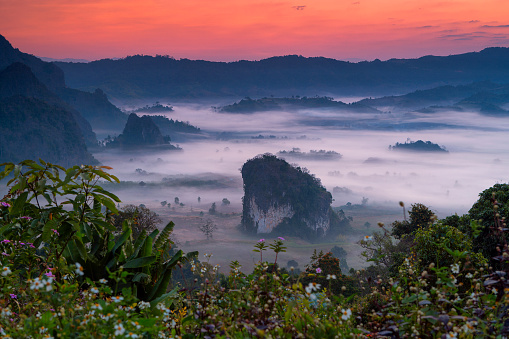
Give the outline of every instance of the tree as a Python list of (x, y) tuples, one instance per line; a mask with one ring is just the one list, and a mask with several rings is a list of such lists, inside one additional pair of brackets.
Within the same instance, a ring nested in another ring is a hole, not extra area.
[(167, 201), (162, 201), (161, 204), (162, 208), (163, 207), (167, 205)]
[(178, 197), (175, 197), (174, 200), (174, 201), (177, 206), (180, 202)]
[(212, 203), (211, 208), (209, 210), (209, 214), (214, 215), (216, 214), (216, 203), (214, 203), (216, 202)]
[(149, 234), (156, 229), (157, 225), (161, 223), (161, 220), (157, 214), (144, 206), (126, 205), (120, 210), (118, 214), (113, 216), (113, 222), (117, 230), (118, 231), (122, 231), (122, 224), (124, 220), (130, 220), (133, 233), (133, 237), (135, 238), (145, 229)]
[(213, 238), (213, 232), (217, 230), (217, 226), (215, 225), (211, 219), (207, 219), (205, 224), (199, 227), (200, 231), (204, 233), (206, 235), (207, 239), (208, 240), (210, 239), (208, 238)]
[(338, 258), (339, 259), (346, 258), (347, 256), (347, 252), (343, 248), (336, 245), (330, 250), (330, 251), (334, 257)]
[(198, 197), (197, 199), (199, 204), (201, 201), (201, 197)]
[(367, 222), (365, 222), (364, 224), (364, 228), (365, 226), (368, 230), (371, 226), (371, 223)]
[(412, 234), (420, 228), (429, 226), (431, 221), (434, 214), (428, 207), (419, 203), (415, 203), (417, 204), (412, 204), (412, 208), (409, 212), (409, 221), (406, 220), (402, 221), (395, 221), (392, 225), (392, 234), (395, 238), (400, 239), (406, 235)]
[(230, 202), (227, 198), (223, 198), (222, 201), (222, 205), (225, 206), (230, 205)]

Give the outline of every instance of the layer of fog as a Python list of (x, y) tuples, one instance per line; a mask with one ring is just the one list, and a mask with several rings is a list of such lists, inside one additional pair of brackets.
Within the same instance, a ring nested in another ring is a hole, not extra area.
[[(120, 196), (125, 200), (167, 200), (177, 196), (186, 201), (196, 201), (198, 195), (207, 202), (219, 201), (226, 196), (234, 204), (240, 206), (243, 193), (240, 169), (245, 161), (259, 154), (273, 153), (298, 147), (304, 152), (311, 150), (337, 151), (343, 155), (342, 159), (326, 160), (287, 158), (289, 162), (305, 167), (320, 180), (331, 193), (335, 187), (347, 189), (336, 189), (334, 205), (338, 206), (348, 203), (360, 203), (363, 197), (368, 198), (369, 204), (384, 204), (395, 207), (400, 200), (408, 204), (418, 202), (428, 205), (441, 216), (466, 213), (477, 198), (478, 193), (498, 182), (507, 182), (507, 164), (509, 160), (509, 150), (506, 145), (509, 119), (483, 116), (475, 113), (455, 112), (428, 114), (377, 114), (339, 113), (332, 110), (304, 110), (297, 112), (267, 112), (252, 114), (223, 114), (203, 106), (174, 105), (174, 112), (165, 114), (170, 118), (186, 121), (200, 128), (211, 137), (207, 140), (181, 143), (182, 151), (150, 152), (107, 152), (94, 155), (104, 164), (114, 167), (113, 172), (123, 180), (142, 181), (159, 181), (164, 178), (187, 177), (213, 178), (217, 176), (229, 178), (231, 185), (217, 187), (213, 185), (196, 187), (183, 186), (163, 187), (156, 191), (144, 189), (151, 192), (145, 197), (141, 191), (134, 194), (132, 188)], [(449, 154), (400, 152), (388, 150), (389, 146), (408, 139), (429, 141), (447, 147)], [(216, 140), (215, 135), (227, 131), (231, 140)], [(147, 171), (146, 175), (136, 174), (136, 169)], [(273, 138), (251, 139), (259, 135)]]

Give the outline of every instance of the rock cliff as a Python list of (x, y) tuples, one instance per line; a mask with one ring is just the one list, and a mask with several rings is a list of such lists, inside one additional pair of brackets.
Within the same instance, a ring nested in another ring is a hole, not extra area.
[(311, 240), (335, 234), (350, 227), (348, 221), (344, 216), (339, 216), (331, 209), (332, 195), (321, 185), (320, 180), (309, 174), (307, 170), (292, 166), (285, 161), (270, 154), (265, 154), (249, 160), (242, 166), (242, 175), (244, 182), (244, 190), (242, 226), (245, 231), (252, 233), (273, 233), (279, 235), (292, 235)]

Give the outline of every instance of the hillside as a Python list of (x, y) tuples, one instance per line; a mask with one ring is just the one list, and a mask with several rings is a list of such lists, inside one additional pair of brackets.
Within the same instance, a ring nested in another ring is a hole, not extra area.
[(88, 63), (55, 63), (64, 71), (68, 85), (74, 88), (89, 91), (102, 88), (108, 96), (116, 99), (137, 98), (176, 98), (185, 99), (219, 97), (240, 97), (289, 96), (293, 95), (314, 96), (320, 93), (341, 93), (341, 95), (389, 95), (445, 85), (465, 84), (477, 81), (507, 82), (509, 75), (509, 48), (487, 48), (482, 51), (442, 57), (434, 56), (426, 56), (416, 59), (393, 59), (385, 61), (376, 60), (369, 62), (352, 63), (321, 57), (313, 57), (309, 58), (293, 55), (274, 57), (257, 61), (217, 62), (183, 59), (177, 60), (169, 57), (136, 55), (117, 60), (105, 59)]
[(61, 107), (49, 104), (38, 99), (19, 96), (13, 96), (0, 99), (0, 163), (7, 162), (17, 162), (28, 159), (44, 159), (49, 162), (66, 166), (70, 166), (78, 164), (96, 164), (97, 162), (87, 150), (84, 140), (72, 114)]

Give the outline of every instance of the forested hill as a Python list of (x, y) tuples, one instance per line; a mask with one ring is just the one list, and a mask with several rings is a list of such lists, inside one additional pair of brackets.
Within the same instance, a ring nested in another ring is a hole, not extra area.
[(393, 59), (385, 61), (376, 60), (369, 62), (352, 63), (321, 57), (308, 58), (294, 55), (274, 57), (258, 61), (216, 62), (184, 59), (177, 60), (170, 57), (137, 55), (118, 60), (105, 59), (89, 63), (54, 63), (64, 70), (67, 84), (71, 87), (89, 91), (102, 88), (108, 96), (119, 99), (124, 98), (154, 97), (161, 98), (199, 98), (215, 96), (232, 97), (260, 97), (273, 95), (284, 96), (298, 95), (311, 96), (324, 93), (351, 95), (382, 95), (399, 93), (407, 93), (412, 90), (435, 87), (440, 85), (470, 83), (476, 81), (489, 81), (505, 83), (509, 77), (509, 48), (486, 48), (482, 51), (443, 57), (435, 56), (426, 56), (416, 59)]

